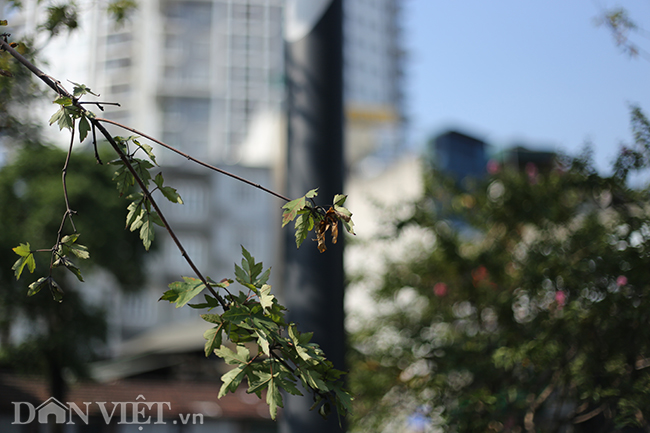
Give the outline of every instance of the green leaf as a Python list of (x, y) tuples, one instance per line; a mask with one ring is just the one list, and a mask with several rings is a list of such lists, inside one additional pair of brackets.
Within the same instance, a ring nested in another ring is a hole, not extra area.
[(334, 206), (343, 206), (347, 198), (347, 195), (341, 194), (336, 194), (333, 201)]
[(22, 272), (25, 266), (27, 266), (30, 273), (34, 272), (36, 265), (34, 257), (32, 252), (30, 249), (30, 244), (28, 243), (24, 244), (22, 243), (17, 247), (13, 248), (13, 251), (21, 257), (16, 261), (12, 267), (14, 271), (17, 280), (19, 279)]
[(237, 352), (233, 352), (232, 350), (227, 347), (222, 345), (219, 349), (215, 349), (215, 354), (220, 357), (228, 364), (234, 365), (235, 364), (247, 364), (250, 359), (250, 351), (244, 346), (238, 345), (236, 348)]
[(151, 175), (149, 170), (155, 167), (149, 161), (136, 158), (134, 158), (132, 162), (132, 166), (137, 174), (141, 179), (147, 187), (150, 179), (151, 181)]
[(271, 308), (275, 299), (274, 295), (271, 294), (271, 286), (266, 284), (261, 287), (259, 294), (260, 303), (265, 310)]
[(296, 386), (294, 382), (289, 375), (285, 374), (280, 374), (277, 380), (278, 386), (293, 395), (299, 396), (303, 395)]
[(65, 112), (64, 108), (62, 107), (54, 113), (49, 120), (49, 125), (51, 125), (55, 123), (56, 122), (58, 122), (61, 117), (64, 116)]
[(79, 132), (80, 142), (83, 142), (87, 136), (89, 131), (90, 131), (90, 124), (86, 116), (81, 116), (80, 120), (79, 121)]
[(0, 26), (6, 26), (8, 25), (8, 21), (6, 20), (0, 20)]
[(29, 285), (29, 289), (27, 294), (28, 296), (32, 296), (36, 294), (48, 283), (49, 279), (46, 277), (41, 277), (36, 281)]
[(200, 317), (204, 320), (210, 323), (219, 324), (223, 323), (223, 321), (220, 314), (201, 314)]
[(314, 228), (314, 219), (310, 212), (306, 212), (299, 215), (295, 222), (295, 232), (296, 244), (298, 249), (307, 237), (309, 232)]
[(275, 419), (277, 415), (277, 407), (283, 407), (283, 401), (282, 396), (278, 387), (272, 377), (269, 383), (266, 397), (266, 401), (269, 407), (269, 411), (272, 419), (276, 420)]
[(49, 288), (54, 300), (58, 302), (62, 302), (63, 296), (63, 292), (59, 285), (52, 279), (50, 277), (49, 282)]
[(116, 182), (118, 191), (120, 196), (128, 192), (131, 187), (135, 184), (135, 178), (127, 168), (123, 164), (120, 160), (110, 162), (113, 164), (122, 164), (122, 166), (117, 170), (115, 172), (112, 180)]
[(206, 286), (198, 279), (189, 277), (183, 277), (184, 282), (174, 282), (168, 285), (170, 290), (166, 291), (160, 299), (161, 300), (166, 300), (172, 303), (176, 303), (176, 308), (180, 308), (200, 293)]
[(137, 140), (132, 138), (132, 142), (138, 146), (139, 148), (143, 150), (155, 165), (158, 165), (155, 160), (155, 156), (153, 153), (153, 147), (145, 143), (141, 143)]
[(131, 227), (131, 231), (133, 231), (139, 227), (134, 227), (134, 224), (137, 219), (141, 221), (143, 217), (145, 210), (141, 207), (142, 203), (141, 201), (134, 202), (130, 203), (127, 209), (128, 211), (126, 219), (126, 226), (127, 228)]
[(329, 387), (323, 382), (321, 374), (315, 371), (303, 367), (300, 371), (300, 377), (307, 385), (313, 389), (319, 390), (325, 392), (329, 392)]
[(147, 216), (140, 229), (140, 237), (146, 250), (148, 251), (154, 239), (155, 235), (155, 229), (151, 219)]
[(164, 186), (166, 187), (159, 188), (164, 197), (168, 199), (170, 202), (174, 203), (183, 204), (183, 201), (180, 195), (178, 194), (176, 189), (168, 186)]
[(68, 97), (61, 96), (53, 101), (53, 103), (60, 105), (63, 107), (71, 106), (72, 104), (72, 99)]
[(64, 112), (59, 117), (57, 123), (61, 131), (63, 128), (71, 130), (73, 128), (74, 124), (74, 119), (68, 108), (68, 107), (63, 106), (60, 110)]
[(303, 210), (306, 206), (306, 198), (312, 198), (317, 196), (317, 189), (312, 189), (304, 196), (291, 201), (285, 204), (283, 207), (284, 210), (282, 218), (282, 227), (295, 219), (299, 211)]
[(261, 287), (266, 284), (270, 276), (271, 268), (269, 268), (252, 284), (257, 287)]
[(74, 85), (73, 92), (73, 96), (77, 98), (78, 98), (86, 94), (91, 94), (94, 96), (99, 96), (91, 91), (91, 89), (86, 86), (86, 85), (73, 82), (70, 82)]
[(88, 259), (90, 256), (88, 250), (86, 246), (79, 244), (75, 244), (80, 235), (75, 233), (76, 234), (68, 235), (64, 236), (61, 240), (61, 242), (67, 249), (64, 255), (67, 255), (67, 251), (71, 252), (77, 257), (81, 259)]
[(219, 303), (216, 298), (213, 297), (208, 295), (204, 295), (206, 301), (205, 303), (197, 304), (188, 304), (188, 307), (189, 306), (196, 309), (200, 309), (207, 308), (210, 310), (215, 309), (213, 308), (219, 307)]
[(338, 413), (343, 415), (352, 411), (352, 402), (354, 399), (352, 395), (346, 390), (342, 389), (340, 385), (332, 387), (332, 389), (336, 396), (336, 404)]
[(261, 348), (263, 353), (268, 356), (271, 356), (270, 349), (269, 337), (262, 331), (258, 329), (255, 333), (257, 337), (257, 343), (260, 348)]
[(241, 305), (234, 305), (223, 313), (222, 318), (235, 324), (240, 326), (244, 322), (251, 316), (251, 312), (249, 308), (245, 306)]
[(210, 329), (206, 330), (203, 337), (207, 340), (204, 347), (205, 355), (207, 357), (211, 354), (218, 348), (222, 345), (222, 338), (223, 324)]
[(63, 266), (75, 275), (79, 280), (79, 281), (84, 282), (83, 277), (78, 267), (70, 260), (65, 256), (60, 256), (53, 264), (54, 267)]
[[(239, 365), (220, 377), (223, 383), (218, 395), (218, 398), (221, 398), (229, 392), (235, 392), (237, 388), (240, 384), (245, 376), (246, 369), (247, 365)], [(215, 349), (215, 354), (217, 351)]]
[(257, 379), (251, 382), (247, 391), (248, 394), (255, 393), (259, 395), (259, 392), (266, 388), (273, 377), (271, 373), (264, 371), (255, 371), (254, 374)]

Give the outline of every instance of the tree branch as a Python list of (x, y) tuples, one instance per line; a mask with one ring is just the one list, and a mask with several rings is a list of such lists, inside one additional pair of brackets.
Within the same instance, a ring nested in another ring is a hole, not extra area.
[(105, 118), (96, 118), (97, 121), (111, 124), (134, 133), (160, 145), (202, 166), (230, 177), (262, 190), (272, 195), (285, 201), (291, 201), (291, 199), (278, 193), (246, 179), (197, 159), (165, 143), (135, 129)]

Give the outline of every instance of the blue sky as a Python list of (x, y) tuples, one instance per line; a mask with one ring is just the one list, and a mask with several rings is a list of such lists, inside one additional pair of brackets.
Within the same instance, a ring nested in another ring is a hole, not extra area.
[[(406, 48), (408, 52), (407, 69), (407, 104), (411, 125), (411, 138), (416, 145), (421, 145), (427, 137), (450, 128), (458, 129), (483, 139), (498, 147), (521, 141), (533, 148), (551, 148), (571, 153), (578, 153), (586, 141), (593, 142), (597, 167), (606, 171), (621, 142), (631, 142), (629, 104), (639, 104), (650, 116), (650, 62), (640, 57), (630, 58), (616, 45), (608, 29), (595, 23), (600, 11), (621, 4), (605, 0), (404, 0)], [(636, 23), (650, 29), (650, 3), (646, 0), (628, 0), (623, 3)], [(639, 43), (650, 48), (650, 39), (637, 38)]]

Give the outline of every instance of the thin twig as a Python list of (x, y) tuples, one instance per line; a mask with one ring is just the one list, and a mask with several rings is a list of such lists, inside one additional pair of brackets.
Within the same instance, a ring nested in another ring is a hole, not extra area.
[(66, 213), (68, 214), (73, 231), (75, 234), (77, 231), (75, 225), (72, 219), (72, 214), (77, 213), (71, 210), (70, 206), (66, 180), (68, 168), (72, 152), (74, 142), (75, 132), (75, 123), (73, 122), (71, 129), (71, 137), (69, 149), (66, 158), (64, 166), (62, 170), (62, 182), (64, 194), (64, 198), (66, 206)]
[(202, 166), (230, 177), (262, 190), (272, 195), (285, 201), (291, 201), (291, 199), (251, 181), (197, 159), (173, 147), (142, 132), (135, 129), (111, 120), (103, 118), (96, 118), (97, 121), (111, 124), (134, 133), (160, 145)]

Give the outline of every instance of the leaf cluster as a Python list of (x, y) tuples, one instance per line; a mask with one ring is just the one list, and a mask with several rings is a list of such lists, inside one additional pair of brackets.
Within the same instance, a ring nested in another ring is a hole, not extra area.
[(329, 230), (331, 234), (332, 243), (336, 245), (338, 238), (338, 225), (340, 221), (350, 234), (355, 234), (353, 228), (354, 224), (351, 219), (352, 214), (348, 209), (343, 207), (348, 195), (338, 194), (334, 197), (333, 204), (326, 211), (323, 207), (315, 205), (313, 198), (317, 196), (317, 189), (312, 189), (303, 196), (288, 202), (283, 207), (282, 228), (290, 222), (294, 221), (296, 245), (299, 247), (307, 237), (310, 231), (316, 228), (316, 239), (318, 243), (318, 248), (321, 253), (326, 251), (326, 234)]
[[(112, 137), (127, 157), (130, 168), (120, 157), (108, 163), (118, 167), (114, 174), (113, 179), (116, 183), (117, 189), (121, 196), (131, 191), (137, 180), (130, 169), (132, 168), (147, 188), (152, 180), (155, 186), (151, 192), (158, 190), (168, 200), (173, 203), (183, 204), (182, 199), (175, 188), (164, 185), (164, 179), (162, 173), (158, 173), (152, 178), (151, 170), (157, 166), (153, 149), (150, 145), (139, 141), (137, 136), (126, 137), (117, 136)], [(127, 208), (126, 227), (132, 232), (139, 230), (140, 237), (146, 250), (150, 249), (155, 236), (155, 224), (164, 228), (164, 224), (159, 214), (154, 210), (148, 196), (143, 192), (135, 192), (128, 195), (127, 199), (132, 201)], [(135, 153), (140, 150), (145, 153), (148, 159), (135, 158)], [(130, 142), (135, 149), (131, 150)]]
[[(320, 414), (326, 416), (330, 413), (332, 404), (341, 417), (350, 410), (352, 397), (342, 386), (342, 371), (335, 369), (318, 345), (312, 342), (312, 334), (299, 332), (295, 324), (285, 322), (285, 307), (279, 304), (267, 282), (270, 275), (270, 268), (263, 272), (263, 264), (255, 260), (243, 246), (241, 266), (235, 264), (235, 280), (246, 289), (233, 294), (228, 289), (234, 281), (225, 279), (218, 283), (209, 280), (210, 287), (227, 291), (227, 309), (221, 314), (210, 313), (220, 305), (216, 298), (208, 294), (204, 294), (205, 303), (187, 304), (207, 288), (200, 280), (184, 277), (183, 281), (172, 283), (160, 299), (175, 303), (177, 308), (187, 305), (196, 309), (207, 309), (208, 313), (200, 315), (204, 320), (215, 325), (204, 333), (206, 357), (213, 353), (235, 367), (222, 376), (222, 386), (219, 393), (219, 397), (235, 391), (246, 378), (248, 386), (247, 391), (260, 397), (265, 393), (271, 417), (276, 419), (278, 407), (283, 407), (281, 389), (293, 395), (303, 395), (299, 385), (313, 394), (314, 403), (312, 409), (318, 408)], [(230, 345), (224, 344), (226, 339), (230, 341)]]

